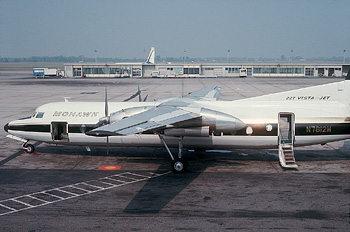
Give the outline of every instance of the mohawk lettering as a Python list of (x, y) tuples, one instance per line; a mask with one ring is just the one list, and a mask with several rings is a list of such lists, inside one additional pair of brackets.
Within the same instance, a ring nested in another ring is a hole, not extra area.
[(53, 117), (98, 117), (99, 112), (72, 112), (64, 111), (66, 112), (59, 111), (55, 111), (53, 115)]

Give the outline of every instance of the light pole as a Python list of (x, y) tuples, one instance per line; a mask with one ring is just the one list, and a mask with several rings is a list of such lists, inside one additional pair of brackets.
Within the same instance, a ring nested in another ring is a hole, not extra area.
[(184, 65), (185, 63), (185, 58), (186, 54), (185, 56), (186, 52), (186, 49), (184, 49)]
[(230, 52), (230, 48), (229, 50), (228, 48), (227, 53), (228, 51), (227, 56), (227, 63), (229, 63), (230, 54), (229, 56)]
[(95, 60), (95, 63), (97, 63), (97, 59), (96, 56), (97, 50), (94, 50), (94, 52), (95, 58), (94, 56)]
[(345, 65), (345, 63), (346, 59), (345, 61), (346, 53), (346, 49), (343, 50), (344, 56), (343, 62)]
[(291, 59), (290, 57), (291, 61), (291, 65), (292, 63), (292, 59), (293, 49), (291, 49)]

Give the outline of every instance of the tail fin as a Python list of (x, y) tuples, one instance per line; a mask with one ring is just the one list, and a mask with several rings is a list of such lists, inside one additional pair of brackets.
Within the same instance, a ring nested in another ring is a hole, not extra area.
[(149, 63), (154, 64), (155, 62), (155, 47), (152, 47), (150, 51), (149, 55), (146, 61), (146, 63)]
[(294, 102), (298, 102), (298, 104), (302, 103), (311, 102), (315, 102), (336, 101), (345, 103), (346, 102), (350, 102), (350, 76), (348, 75), (344, 81), (337, 82), (304, 88), (288, 91), (277, 93), (270, 94), (251, 98), (243, 99), (240, 101), (279, 101)]

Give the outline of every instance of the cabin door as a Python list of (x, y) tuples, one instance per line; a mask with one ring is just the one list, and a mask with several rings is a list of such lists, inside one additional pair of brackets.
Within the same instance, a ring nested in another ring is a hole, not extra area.
[(53, 141), (68, 141), (68, 123), (66, 122), (52, 122), (51, 125), (51, 132)]
[(282, 112), (284, 113), (279, 113), (278, 118), (278, 134), (279, 144), (286, 144), (284, 143), (292, 144), (294, 143), (295, 135), (295, 118), (294, 113), (286, 113)]

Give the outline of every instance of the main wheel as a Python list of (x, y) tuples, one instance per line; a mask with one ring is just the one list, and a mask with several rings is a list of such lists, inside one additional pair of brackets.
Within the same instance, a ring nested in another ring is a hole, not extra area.
[(29, 153), (34, 153), (35, 151), (35, 147), (31, 144), (27, 144), (25, 147), (26, 152)]
[(188, 167), (188, 163), (186, 159), (182, 158), (177, 159), (173, 160), (171, 164), (172, 170), (175, 173), (182, 173), (186, 171)]

